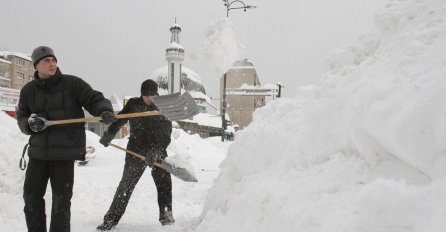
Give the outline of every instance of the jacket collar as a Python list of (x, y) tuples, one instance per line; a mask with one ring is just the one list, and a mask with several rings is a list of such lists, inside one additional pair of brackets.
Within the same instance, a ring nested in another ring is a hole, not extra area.
[(48, 89), (60, 82), (63, 76), (59, 68), (57, 68), (56, 73), (52, 76), (43, 80), (38, 76), (38, 72), (36, 71), (35, 70), (34, 76), (34, 80), (37, 84), (40, 87), (44, 89)]

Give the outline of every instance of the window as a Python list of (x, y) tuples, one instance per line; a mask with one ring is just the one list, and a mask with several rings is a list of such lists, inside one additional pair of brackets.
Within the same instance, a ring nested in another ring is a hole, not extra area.
[(31, 75), (29, 77), (29, 81), (32, 81), (34, 77)]
[(17, 63), (16, 61), (17, 66), (22, 67), (26, 66), (25, 65), (25, 64), (24, 60), (18, 59), (17, 58)]
[(24, 74), (19, 72), (17, 72), (17, 79), (24, 79)]
[(7, 75), (7, 71), (2, 69), (0, 69), (0, 77), (4, 77), (5, 78), (9, 77), (9, 75)]
[(175, 69), (173, 68), (175, 68), (175, 64), (173, 62), (171, 65), (171, 70), (172, 68), (171, 73), (171, 90), (173, 94), (174, 90), (174, 80), (175, 82), (174, 78), (175, 74), (174, 76)]

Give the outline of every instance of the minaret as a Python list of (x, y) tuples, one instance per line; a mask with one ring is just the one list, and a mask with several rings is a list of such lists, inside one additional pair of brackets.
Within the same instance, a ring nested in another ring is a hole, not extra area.
[(178, 92), (181, 92), (181, 81), (180, 79), (181, 75), (182, 63), (184, 59), (184, 49), (180, 43), (179, 35), (181, 31), (181, 26), (177, 24), (175, 19), (175, 23), (171, 26), (170, 31), (172, 33), (171, 38), (171, 42), (170, 46), (166, 50), (166, 59), (168, 62), (168, 93), (170, 94)]

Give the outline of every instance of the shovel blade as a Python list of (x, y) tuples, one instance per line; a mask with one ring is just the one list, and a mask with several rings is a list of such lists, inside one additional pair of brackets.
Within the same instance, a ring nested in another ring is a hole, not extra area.
[(163, 160), (162, 159), (161, 163), (155, 163), (155, 165), (161, 168), (162, 168), (172, 174), (176, 177), (184, 181), (189, 182), (198, 182), (198, 181), (194, 174), (193, 174), (188, 170), (182, 167), (179, 167), (167, 162)]
[(184, 92), (183, 94), (177, 93), (167, 95), (159, 96), (153, 96), (153, 100), (161, 113), (162, 114), (172, 121), (176, 121), (185, 119), (190, 118), (199, 113), (199, 111), (196, 102), (188, 92)]

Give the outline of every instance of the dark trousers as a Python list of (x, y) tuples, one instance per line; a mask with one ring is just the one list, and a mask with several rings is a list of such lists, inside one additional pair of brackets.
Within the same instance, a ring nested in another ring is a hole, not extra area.
[[(115, 224), (118, 224), (125, 211), (133, 191), (140, 178), (144, 172), (147, 166), (141, 159), (135, 158), (132, 155), (126, 154), (125, 164), (122, 178), (117, 189), (112, 203), (108, 211), (104, 217), (104, 222)], [(155, 166), (152, 169), (151, 173), (157, 189), (158, 203), (160, 212), (160, 216), (166, 210), (172, 211), (172, 185), (170, 173)]]
[(27, 226), (29, 232), (46, 232), (47, 230), (46, 224), (45, 203), (44, 196), (46, 191), (48, 180), (50, 180), (52, 191), (52, 206), (51, 215), (50, 232), (70, 232), (70, 213), (74, 176), (74, 160), (52, 161), (38, 160), (30, 158), (26, 172), (24, 187), (24, 192), (23, 196), (25, 204), (24, 210)]

